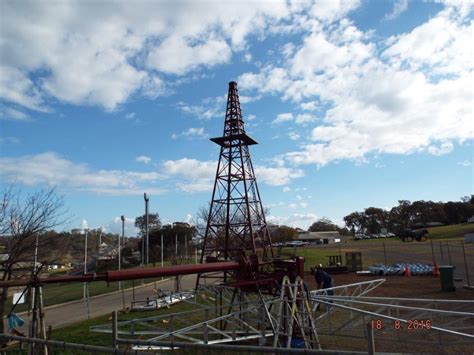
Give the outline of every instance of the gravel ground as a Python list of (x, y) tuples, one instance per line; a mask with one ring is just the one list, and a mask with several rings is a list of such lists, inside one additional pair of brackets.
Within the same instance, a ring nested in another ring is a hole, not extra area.
[[(386, 276), (386, 282), (371, 292), (368, 296), (387, 297), (417, 298), (430, 299), (458, 299), (474, 300), (474, 290), (468, 290), (463, 287), (464, 282), (455, 282), (456, 291), (452, 292), (447, 292), (441, 291), (440, 279), (432, 276), (414, 276), (410, 277), (398, 276)], [(437, 340), (430, 344), (416, 344), (417, 337), (425, 337), (429, 335), (427, 329), (424, 333), (420, 331), (416, 333), (405, 330), (401, 331), (396, 334), (398, 341), (391, 340), (381, 332), (375, 334), (375, 339), (376, 351), (404, 353), (443, 353), (472, 354), (474, 350), (474, 343), (468, 344), (458, 344), (446, 346), (440, 346)], [(367, 351), (367, 341), (363, 339), (359, 339), (336, 336), (321, 336), (321, 341), (324, 349), (337, 349)], [(353, 273), (339, 274), (332, 275), (335, 281), (336, 286), (353, 283), (377, 279), (381, 277), (375, 276), (359, 276)], [(314, 279), (309, 273), (305, 278), (311, 289), (317, 288)], [(335, 314), (335, 320), (338, 317), (348, 317), (341, 310)], [(354, 335), (361, 334), (361, 329), (355, 329)], [(393, 339), (394, 333), (391, 333), (390, 339)], [(411, 343), (406, 342), (408, 339), (415, 342)]]

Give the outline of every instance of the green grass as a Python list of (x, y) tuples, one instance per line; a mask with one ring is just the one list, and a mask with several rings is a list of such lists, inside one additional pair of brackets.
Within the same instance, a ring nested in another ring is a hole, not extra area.
[(465, 234), (470, 233), (474, 233), (474, 224), (461, 224), (444, 226), (428, 228), (429, 233), (428, 235), (429, 239), (444, 239), (463, 238)]
[[(107, 324), (111, 324), (111, 315), (106, 315), (85, 321), (59, 329), (53, 329), (50, 338), (51, 340), (64, 341), (83, 344), (104, 346), (108, 347), (112, 347), (112, 338), (111, 334), (94, 332), (90, 331), (91, 326)], [(162, 308), (158, 310), (135, 312), (131, 312), (124, 314), (120, 314), (118, 318), (119, 322), (125, 320), (140, 319), (148, 317), (155, 317), (175, 313), (195, 310), (196, 306), (191, 303), (182, 302), (174, 305), (168, 308)], [(53, 352), (56, 354), (86, 354), (80, 351), (67, 350), (62, 352)], [(197, 316), (191, 313), (187, 319), (186, 323), (203, 320), (200, 318), (193, 319)], [(177, 328), (186, 325), (175, 321), (173, 326)], [(195, 355), (197, 350), (193, 350), (188, 353)], [(135, 328), (136, 330), (140, 329), (139, 324)], [(121, 337), (125, 337), (123, 334)]]
[[(345, 265), (346, 262), (345, 257), (345, 252), (355, 252), (363, 250), (356, 244), (352, 245), (342, 244), (340, 247), (338, 246), (328, 248), (324, 247), (324, 248), (316, 246), (314, 247), (296, 247), (296, 255), (301, 256), (305, 258), (305, 271), (309, 271), (311, 267), (319, 264), (326, 265), (328, 264), (328, 256), (333, 255), (342, 255), (342, 265)], [(295, 249), (290, 247), (288, 248), (283, 248), (281, 252), (282, 252), (281, 256), (288, 256), (293, 255)], [(374, 264), (375, 261), (369, 258), (363, 258), (363, 266), (367, 267)], [(371, 246), (370, 248), (373, 249), (382, 248), (382, 245), (375, 247)]]

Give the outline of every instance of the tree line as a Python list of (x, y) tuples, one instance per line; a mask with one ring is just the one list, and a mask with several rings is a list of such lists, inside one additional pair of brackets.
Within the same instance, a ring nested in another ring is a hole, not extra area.
[(384, 229), (389, 232), (398, 233), (408, 229), (414, 229), (426, 227), (435, 224), (447, 225), (463, 223), (474, 215), (474, 195), (462, 197), (460, 201), (439, 202), (427, 201), (422, 200), (411, 202), (407, 200), (399, 200), (398, 205), (393, 207), (389, 210), (375, 207), (369, 207), (360, 212), (359, 211), (353, 212), (343, 218), (346, 225), (351, 231), (364, 233), (375, 234), (380, 233)]

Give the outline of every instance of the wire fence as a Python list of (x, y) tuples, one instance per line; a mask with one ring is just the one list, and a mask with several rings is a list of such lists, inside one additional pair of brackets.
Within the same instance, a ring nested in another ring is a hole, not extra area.
[(338, 247), (338, 252), (342, 257), (343, 262), (345, 262), (344, 258), (345, 252), (361, 252), (364, 267), (376, 264), (392, 265), (395, 264), (427, 264), (440, 266), (443, 265), (450, 265), (454, 266), (454, 276), (455, 280), (459, 281), (463, 280), (467, 286), (474, 286), (474, 244), (461, 241), (434, 241), (420, 242), (402, 243), (394, 241), (372, 242), (359, 245), (343, 246)]

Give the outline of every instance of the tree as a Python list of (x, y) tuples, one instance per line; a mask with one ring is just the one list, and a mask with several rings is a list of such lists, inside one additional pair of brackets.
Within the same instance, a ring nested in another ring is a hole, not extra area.
[(281, 226), (273, 226), (275, 227), (269, 229), (272, 242), (273, 243), (282, 243), (295, 240), (297, 237), (298, 233), (296, 229), (288, 226), (283, 225)]
[[(36, 240), (38, 240), (38, 260), (43, 265), (48, 262), (54, 262), (54, 258), (61, 256), (62, 252), (58, 250), (54, 253), (47, 252), (54, 249), (53, 238), (45, 237), (46, 232), (62, 224), (67, 221), (63, 197), (57, 194), (55, 188), (47, 190), (40, 190), (23, 198), (21, 190), (12, 185), (2, 192), (2, 205), (0, 209), (0, 230), (3, 236), (2, 241), (6, 249), (7, 256), (5, 260), (1, 262), (3, 273), (0, 280), (6, 280), (25, 275), (14, 275), (15, 268), (19, 262), (33, 266)], [(3, 319), (5, 311), (5, 304), (7, 297), (7, 288), (2, 288), (0, 298), (0, 319)], [(0, 324), (0, 333), (4, 333), (3, 320)]]
[(343, 219), (347, 227), (351, 230), (362, 232), (365, 231), (366, 227), (366, 218), (364, 213), (358, 212), (352, 212), (352, 213), (344, 217)]
[(391, 230), (399, 232), (399, 231), (407, 229), (411, 227), (414, 221), (415, 216), (414, 214), (414, 210), (410, 201), (406, 200), (398, 200), (399, 205), (392, 208), (389, 213), (389, 217), (391, 224)]
[[(186, 249), (188, 250), (188, 258), (196, 247), (196, 228), (193, 226), (185, 222), (176, 222), (171, 225), (166, 225), (159, 229), (155, 229), (151, 231), (149, 236), (150, 248), (150, 257), (154, 265), (160, 259), (161, 249), (161, 237), (163, 234), (163, 250), (164, 258), (174, 258), (176, 249), (176, 239), (178, 243), (178, 253), (177, 257), (184, 258)], [(141, 246), (141, 242), (139, 242), (140, 248)]]
[(371, 234), (375, 234), (380, 233), (382, 228), (385, 228), (386, 224), (386, 215), (385, 217), (386, 212), (382, 209), (373, 207), (370, 207), (364, 210), (366, 225), (367, 232)]
[[(149, 233), (153, 230), (161, 228), (161, 221), (158, 213), (149, 213), (148, 216), (148, 223)], [(139, 229), (140, 231), (140, 236), (144, 236), (146, 232), (146, 216), (145, 214), (143, 215), (135, 218), (135, 227)]]
[(308, 230), (311, 232), (332, 231), (336, 231), (338, 230), (338, 226), (331, 221), (331, 220), (325, 217), (323, 217), (315, 222), (310, 226)]

